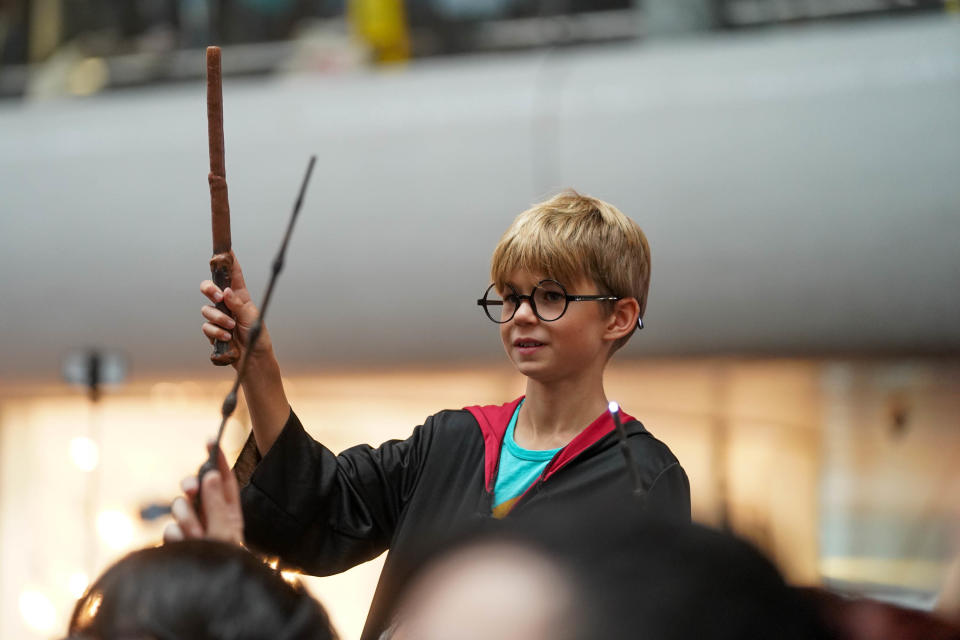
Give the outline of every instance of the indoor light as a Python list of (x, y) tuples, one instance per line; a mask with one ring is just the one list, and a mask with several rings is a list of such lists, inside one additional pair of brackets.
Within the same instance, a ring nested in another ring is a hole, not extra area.
[(133, 538), (134, 528), (132, 520), (124, 513), (117, 511), (102, 511), (97, 518), (97, 530), (102, 540), (111, 548), (115, 550), (122, 550), (130, 546)]
[(43, 594), (35, 590), (25, 590), (20, 594), (19, 605), (21, 614), (25, 622), (31, 629), (43, 633), (50, 633), (56, 627), (56, 611), (50, 600)]
[(70, 592), (73, 597), (78, 599), (83, 596), (89, 584), (89, 579), (86, 573), (81, 571), (78, 571), (71, 574), (68, 579), (68, 587)]
[(88, 437), (74, 437), (70, 442), (69, 448), (71, 460), (80, 469), (87, 472), (92, 471), (96, 468), (99, 460), (99, 450), (97, 444)]

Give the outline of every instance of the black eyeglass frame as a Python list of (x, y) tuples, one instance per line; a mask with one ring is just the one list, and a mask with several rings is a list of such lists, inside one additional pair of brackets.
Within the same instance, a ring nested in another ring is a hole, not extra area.
[[(492, 321), (498, 324), (504, 324), (512, 320), (523, 301), (527, 300), (536, 317), (545, 322), (552, 322), (560, 319), (566, 313), (570, 302), (581, 301), (620, 301), (623, 296), (595, 295), (572, 295), (567, 293), (565, 287), (558, 281), (551, 279), (543, 279), (536, 284), (530, 294), (519, 294), (511, 285), (507, 285), (517, 300), (516, 306), (510, 317), (504, 320), (496, 320), (490, 311), (489, 306), (503, 306), (504, 301), (488, 300), (488, 295), (495, 287), (497, 283), (491, 283), (486, 290), (483, 298), (477, 300), (477, 305), (483, 307), (486, 316)], [(555, 318), (547, 319), (539, 314), (534, 297), (537, 291), (545, 283), (552, 283), (559, 287), (565, 300), (564, 307), (560, 314)], [(642, 318), (638, 318), (637, 328), (641, 330), (644, 326)]]

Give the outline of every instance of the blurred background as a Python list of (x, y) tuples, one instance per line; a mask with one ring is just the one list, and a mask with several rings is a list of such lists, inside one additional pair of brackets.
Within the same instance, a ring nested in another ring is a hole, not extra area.
[[(515, 214), (567, 186), (612, 202), (644, 227), (652, 245), (653, 271), (646, 326), (610, 364), (606, 391), (675, 451), (690, 476), (695, 519), (749, 537), (776, 560), (789, 579), (929, 608), (960, 534), (960, 2), (929, 0), (1, 0), (0, 22), (0, 638), (52, 638), (63, 633), (73, 601), (103, 568), (131, 548), (158, 543), (178, 482), (202, 461), (234, 372), (210, 366), (199, 311), (210, 246), (204, 52), (209, 43), (223, 46), (225, 138), (234, 245), (255, 298), (259, 300), (308, 156), (318, 154), (317, 168), (270, 312), (270, 325), (292, 403), (311, 432), (333, 449), (401, 436), (439, 409), (509, 401), (523, 392), (523, 381), (503, 357), (496, 329), (473, 303), (488, 285), (489, 253)], [(379, 569), (379, 559), (336, 577), (309, 580), (346, 639), (357, 637)], [(228, 453), (237, 452), (249, 427), (242, 405), (226, 433)]]

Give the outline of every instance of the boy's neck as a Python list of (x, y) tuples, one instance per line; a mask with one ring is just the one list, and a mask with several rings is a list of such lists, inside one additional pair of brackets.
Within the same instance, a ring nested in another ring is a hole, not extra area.
[(540, 450), (558, 448), (566, 445), (607, 409), (607, 402), (602, 383), (599, 377), (593, 385), (583, 385), (582, 381), (554, 384), (542, 383), (532, 379), (528, 379), (525, 399), (520, 410), (514, 436), (518, 445), (527, 449)]

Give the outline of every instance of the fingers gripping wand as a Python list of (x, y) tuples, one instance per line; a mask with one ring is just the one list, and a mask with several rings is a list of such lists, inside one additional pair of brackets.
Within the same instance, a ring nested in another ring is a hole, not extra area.
[[(211, 203), (213, 250), (210, 266), (213, 281), (222, 291), (231, 285), (231, 271), (233, 263), (229, 205), (225, 172), (222, 94), (221, 55), (220, 48), (211, 46), (206, 49), (207, 77), (207, 110), (210, 171), (208, 175)], [(211, 361), (216, 365), (222, 366), (235, 363), (239, 355), (237, 347), (229, 342), (215, 340)], [(233, 317), (222, 300), (216, 306), (221, 312)]]
[(261, 304), (259, 315), (248, 333), (247, 344), (238, 368), (235, 380), (221, 407), (221, 420), (214, 445), (211, 447), (208, 459), (201, 466), (197, 474), (198, 488), (194, 505), (198, 516), (202, 513), (199, 488), (206, 473), (217, 469), (217, 461), (219, 454), (219, 444), (227, 422), (237, 406), (237, 393), (248, 365), (250, 355), (253, 351), (262, 331), (263, 322), (266, 315), (276, 281), (283, 268), (286, 250), (315, 164), (316, 156), (311, 156), (281, 245), (272, 265), (271, 275)]

